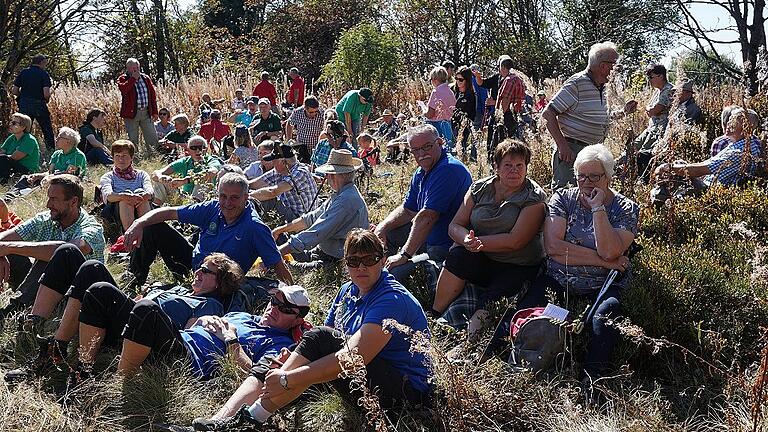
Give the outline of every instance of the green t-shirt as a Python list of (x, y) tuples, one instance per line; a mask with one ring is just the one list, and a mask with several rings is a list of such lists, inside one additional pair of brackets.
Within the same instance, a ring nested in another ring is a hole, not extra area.
[(52, 165), (55, 173), (64, 173), (71, 164), (78, 168), (76, 175), (81, 178), (85, 176), (86, 172), (86, 158), (84, 153), (74, 146), (68, 153), (65, 153), (61, 150), (56, 150), (51, 156), (50, 164)]
[(280, 117), (276, 114), (270, 111), (269, 117), (265, 119), (260, 115), (254, 116), (251, 122), (250, 126), (253, 127), (256, 133), (261, 132), (273, 132), (280, 131), (282, 128)]
[[(194, 161), (191, 156), (184, 157), (173, 162), (170, 166), (173, 171), (183, 177), (185, 177), (191, 173), (193, 174), (202, 172), (214, 168), (218, 170), (222, 164), (221, 160), (216, 157), (205, 155), (200, 163)], [(186, 193), (191, 193), (194, 188), (194, 181), (181, 186), (182, 191)]]
[(344, 113), (346, 112), (350, 113), (351, 120), (355, 121), (360, 120), (363, 115), (366, 116), (370, 115), (372, 107), (372, 103), (361, 104), (359, 96), (359, 90), (351, 90), (345, 94), (335, 107), (340, 121), (345, 122), (345, 117)]
[(187, 144), (189, 140), (192, 136), (192, 131), (188, 128), (184, 133), (180, 133), (175, 130), (168, 133), (164, 138), (169, 141), (178, 144)]
[(29, 172), (34, 172), (38, 171), (40, 158), (40, 151), (37, 141), (34, 136), (26, 132), (18, 141), (15, 135), (12, 134), (8, 137), (0, 148), (7, 155), (11, 155), (17, 150), (26, 154), (27, 155), (18, 161), (20, 164), (29, 170)]

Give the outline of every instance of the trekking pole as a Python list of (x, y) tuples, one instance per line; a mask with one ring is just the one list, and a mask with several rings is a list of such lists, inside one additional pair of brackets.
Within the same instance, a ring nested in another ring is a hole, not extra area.
[(311, 203), (308, 211), (312, 210), (317, 199), (321, 191), (321, 190), (327, 179), (327, 177), (323, 175), (323, 178)]

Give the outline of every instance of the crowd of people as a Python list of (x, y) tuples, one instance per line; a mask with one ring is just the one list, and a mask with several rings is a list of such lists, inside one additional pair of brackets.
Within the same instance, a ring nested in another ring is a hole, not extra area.
[[(323, 108), (316, 96), (305, 94), (305, 81), (294, 67), (288, 92), (281, 97), (265, 71), (249, 98), (238, 88), (230, 104), (203, 93), (194, 124), (189, 115), (158, 108), (155, 86), (133, 58), (117, 81), (122, 97), (120, 112), (128, 138), (108, 143), (102, 131), (108, 113), (96, 108), (87, 112), (79, 132), (62, 125), (55, 138), (46, 105), (52, 91), (44, 56), (37, 56), (13, 84), (20, 111), (11, 116), (10, 134), (0, 149), (0, 181), (18, 180), (6, 196), (9, 201), (30, 188), (46, 185), (47, 210), (22, 222), (0, 201), (0, 278), (18, 293), (0, 313), (0, 317), (19, 316), (18, 337), (30, 337), (40, 346), (36, 356), (3, 376), (11, 383), (45, 372), (50, 365), (69, 365), (68, 388), (94, 377), (95, 358), (104, 344), (120, 351), (117, 372), (126, 377), (138, 372), (144, 362), (186, 357), (193, 375), (205, 381), (219, 372), (222, 358), (229, 358), (249, 375), (215, 414), (194, 420), (193, 430), (227, 430), (245, 425), (258, 429), (273, 413), (291, 403), (314, 384), (328, 382), (353, 403), (362, 389), (340, 374), (357, 360), (365, 366), (367, 386), (376, 392), (383, 407), (432, 403), (431, 365), (427, 353), (418, 350), (410, 336), (388, 324), (393, 321), (429, 337), (428, 318), (476, 332), (489, 317), (488, 305), (503, 298), (516, 298), (516, 309), (544, 306), (551, 300), (568, 308), (579, 297), (597, 303), (586, 351), (580, 361), (583, 376), (592, 380), (612, 370), (611, 356), (620, 334), (607, 322), (622, 315), (622, 292), (630, 283), (632, 264), (627, 252), (638, 233), (638, 204), (610, 187), (617, 172), (635, 160), (642, 175), (691, 177), (703, 187), (734, 186), (758, 174), (764, 149), (755, 134), (759, 123), (756, 112), (729, 105), (722, 112), (723, 135), (713, 141), (710, 158), (702, 162), (665, 161), (665, 131), (670, 123), (696, 124), (702, 120), (691, 82), (673, 88), (662, 65), (651, 65), (646, 72), (654, 94), (644, 108), (649, 125), (635, 140), (636, 154), (616, 156), (603, 144), (611, 122), (638, 109), (636, 100), (611, 108), (604, 91), (620, 56), (614, 43), (592, 45), (585, 70), (570, 77), (550, 99), (540, 90), (535, 103), (509, 55), (499, 57), (497, 73), (485, 76), (477, 65), (457, 67), (449, 61), (429, 71), (432, 93), (422, 107), (421, 124), (408, 124), (387, 108), (372, 122), (376, 99), (371, 88), (350, 89), (333, 107)], [(379, 221), (371, 221), (365, 198), (354, 182), (363, 167), (378, 165), (378, 141), (387, 143), (389, 163), (410, 156), (417, 165), (401, 203)], [(129, 257), (127, 273), (115, 278), (104, 265), (106, 241), (102, 222), (84, 210), (84, 180), (93, 163), (110, 166), (98, 182), (103, 219), (117, 221), (123, 233), (120, 240)], [(336, 266), (346, 268), (349, 280), (340, 286), (322, 324), (314, 326), (305, 319), (314, 305), (306, 289), (294, 283), (295, 272)], [(539, 185), (527, 174), (533, 153), (525, 141), (526, 116), (538, 112), (554, 142), (551, 185)], [(260, 269), (281, 283), (269, 293), (264, 310), (248, 310), (242, 287), (245, 273)], [(456, 154), (457, 145), (475, 161), (478, 153), (471, 135), (484, 128), (492, 173), (476, 179)], [(405, 286), (418, 266), (433, 272), (431, 305), (424, 308)], [(158, 254), (176, 281), (141, 294)], [(150, 173), (133, 167), (140, 157), (162, 157), (168, 164)], [(33, 119), (40, 124), (50, 156), (45, 159), (31, 130)], [(64, 312), (53, 335), (42, 336), (45, 321), (53, 318), (60, 303)], [(624, 274), (598, 296), (612, 270)], [(76, 362), (67, 361), (71, 341), (78, 343)]]

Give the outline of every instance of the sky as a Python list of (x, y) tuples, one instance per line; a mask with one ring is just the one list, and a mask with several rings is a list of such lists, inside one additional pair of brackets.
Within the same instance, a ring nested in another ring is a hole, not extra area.
[[(719, 6), (711, 4), (701, 4), (697, 3), (690, 6), (690, 11), (694, 18), (698, 21), (702, 28), (708, 30), (708, 35), (712, 40), (733, 41), (738, 40), (738, 33), (733, 29), (727, 29), (736, 25), (725, 9)], [(737, 42), (727, 44), (715, 44), (716, 50), (720, 55), (732, 58), (737, 64), (741, 64), (741, 56), (740, 47)], [(696, 46), (692, 41), (684, 39), (662, 59), (662, 63), (669, 67), (674, 57)]]

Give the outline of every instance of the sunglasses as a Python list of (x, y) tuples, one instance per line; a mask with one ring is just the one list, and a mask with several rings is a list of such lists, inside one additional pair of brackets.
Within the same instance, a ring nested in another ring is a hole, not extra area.
[(211, 270), (203, 265), (197, 269), (203, 273), (204, 274), (211, 275), (215, 275), (218, 273), (215, 271)]
[(204, 147), (202, 146), (189, 146), (188, 148), (189, 150), (202, 151)]
[(376, 265), (383, 257), (376, 255), (367, 255), (362, 257), (354, 256), (346, 256), (345, 261), (347, 266), (353, 268), (358, 268), (362, 264), (366, 267), (370, 267)]
[(160, 114), (159, 112), (159, 116), (169, 116), (169, 113), (165, 113), (161, 112)]
[(8, 123), (11, 125), (22, 126), (22, 123), (14, 120), (13, 120)]
[(459, 82), (463, 82), (466, 80), (462, 78), (456, 78), (456, 81)]
[(287, 303), (281, 301), (274, 296), (270, 297), (270, 304), (278, 309), (282, 313), (292, 315), (297, 315), (300, 313), (293, 307), (292, 307)]

